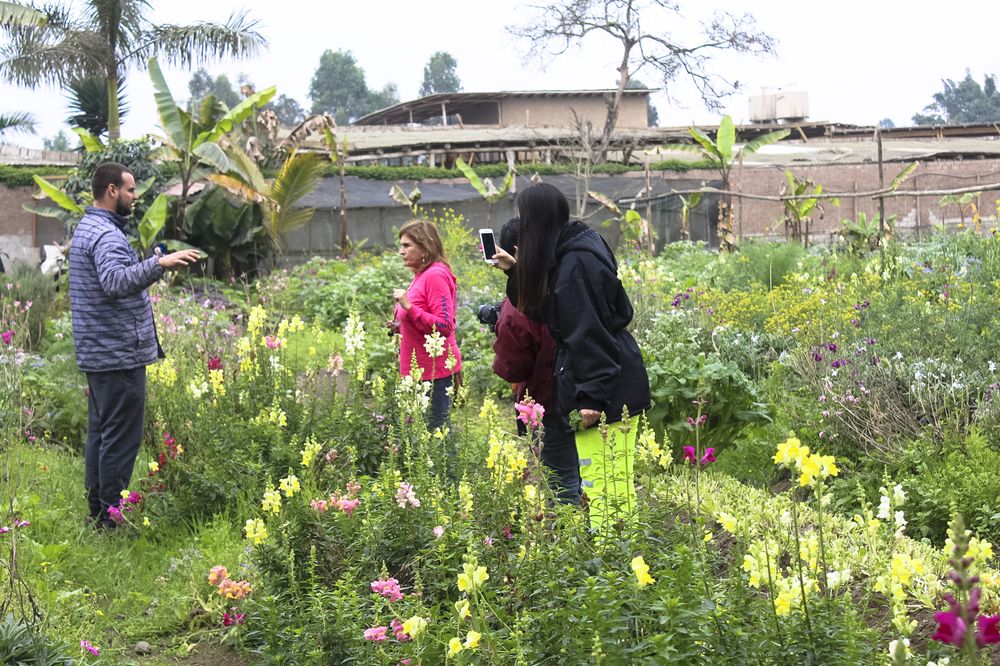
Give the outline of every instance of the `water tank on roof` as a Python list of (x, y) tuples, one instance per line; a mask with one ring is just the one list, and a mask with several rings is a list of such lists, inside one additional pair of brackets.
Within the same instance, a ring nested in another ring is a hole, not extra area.
[(808, 92), (765, 89), (760, 92), (749, 97), (750, 111), (750, 122), (755, 123), (775, 123), (783, 121), (799, 121), (808, 117)]
[(776, 116), (779, 121), (795, 121), (802, 120), (808, 117), (809, 113), (808, 108), (808, 93), (800, 91), (781, 91), (776, 94)]

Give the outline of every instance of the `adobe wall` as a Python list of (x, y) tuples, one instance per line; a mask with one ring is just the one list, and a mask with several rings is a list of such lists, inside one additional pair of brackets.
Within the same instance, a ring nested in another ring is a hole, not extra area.
[[(581, 119), (590, 120), (598, 131), (603, 128), (607, 112), (606, 101), (601, 97), (589, 97), (553, 97), (549, 98), (527, 97), (511, 97), (502, 100), (501, 115), (502, 126), (520, 125), (530, 127), (571, 127), (573, 123), (573, 109)], [(623, 96), (616, 127), (620, 129), (646, 128), (648, 124), (646, 99), (640, 95)]]
[[(920, 163), (917, 169), (900, 187), (899, 191), (952, 189), (1000, 183), (1000, 159), (972, 159)], [(940, 206), (941, 195), (903, 196), (886, 199), (886, 217), (896, 215), (896, 227), (900, 234), (925, 236), (933, 230), (934, 225), (943, 223), (951, 227), (963, 223), (963, 212), (957, 204)], [(789, 169), (799, 178), (805, 178), (823, 186), (823, 192), (865, 192), (879, 189), (878, 165), (874, 163), (835, 165), (798, 165)], [(734, 203), (737, 235), (782, 237), (784, 232), (782, 203), (738, 198)], [(831, 202), (824, 202), (824, 215), (815, 217), (812, 226), (817, 241), (824, 241), (841, 226), (840, 221), (845, 218), (856, 220), (860, 211), (870, 218), (878, 212), (878, 202), (870, 197), (856, 198), (843, 197), (838, 208)], [(785, 167), (734, 167), (731, 178), (731, 190), (753, 194), (778, 196), (786, 184)], [(1000, 191), (982, 193), (978, 198), (977, 204), (984, 228), (996, 224)], [(885, 163), (885, 182), (889, 183), (904, 167), (905, 163)], [(681, 178), (713, 177), (714, 171), (698, 171), (676, 176), (667, 174), (666, 179)], [(964, 224), (971, 224), (971, 214), (967, 209), (964, 213)]]
[(21, 204), (32, 203), (33, 187), (9, 188), (0, 184), (0, 256), (6, 268), (17, 262), (39, 263), (40, 255), (36, 243), (34, 220), (34, 215), (24, 210)]

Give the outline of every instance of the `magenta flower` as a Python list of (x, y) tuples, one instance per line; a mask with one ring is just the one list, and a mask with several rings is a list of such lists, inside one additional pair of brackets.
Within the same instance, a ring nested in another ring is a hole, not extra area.
[(107, 509), (108, 516), (115, 524), (121, 525), (124, 521), (124, 517), (121, 512), (119, 508), (110, 505)]
[(219, 356), (213, 356), (209, 358), (207, 364), (207, 368), (209, 371), (214, 370), (222, 370), (224, 367), (222, 362)]
[(1000, 615), (995, 615), (991, 616), (979, 616), (978, 621), (977, 644), (981, 647), (990, 644), (1000, 643)]
[(0, 333), (0, 337), (7, 346), (11, 345), (14, 335), (14, 331), (9, 329)]
[(403, 629), (403, 623), (397, 618), (395, 618), (391, 621), (390, 626), (398, 642), (406, 642), (412, 640), (412, 637), (407, 634)]
[(80, 647), (91, 653), (91, 654), (95, 656), (99, 656), (101, 652), (100, 648), (91, 644), (88, 640), (80, 640)]
[(714, 448), (708, 446), (705, 451), (700, 461), (700, 465), (707, 465), (711, 463), (716, 461), (714, 453)]
[(961, 647), (963, 643), (966, 630), (966, 624), (959, 615), (953, 612), (947, 611), (942, 611), (935, 614), (935, 619), (938, 623), (937, 631), (931, 638), (957, 647)]
[(387, 635), (388, 627), (384, 626), (379, 626), (377, 627), (372, 627), (364, 631), (364, 639), (369, 641), (380, 642), (387, 640)]
[(696, 464), (697, 462), (697, 456), (695, 448), (691, 446), (686, 446), (682, 448), (684, 453), (683, 458), (683, 462), (687, 463)]
[(3, 526), (1, 527), (0, 528), (0, 534), (6, 534), (10, 532), (11, 528), (8, 526)]
[(352, 513), (360, 504), (360, 499), (350, 499), (340, 498), (337, 502), (337, 508), (350, 517)]
[(231, 626), (244, 624), (246, 619), (246, 614), (235, 612), (235, 608), (233, 608), (234, 613), (224, 612), (223, 617), (223, 626), (227, 627)]
[(137, 491), (131, 491), (125, 501), (129, 504), (138, 504), (142, 499), (142, 495)]
[(381, 578), (370, 584), (372, 592), (379, 594), (393, 602), (402, 599), (404, 595), (401, 593), (398, 580), (394, 578), (381, 579)]

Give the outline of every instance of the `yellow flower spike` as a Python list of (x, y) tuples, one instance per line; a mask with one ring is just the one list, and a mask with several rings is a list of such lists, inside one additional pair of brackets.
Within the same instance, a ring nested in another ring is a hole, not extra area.
[(448, 652), (449, 656), (455, 656), (463, 650), (463, 646), (460, 638), (454, 637), (449, 640), (448, 647)]
[(287, 477), (280, 480), (279, 485), (286, 498), (290, 498), (294, 495), (301, 489), (301, 485), (296, 475), (290, 475)]
[(280, 513), (282, 501), (280, 492), (277, 490), (272, 488), (264, 493), (262, 501), (262, 511), (276, 514)]
[(470, 650), (475, 649), (478, 647), (481, 636), (482, 635), (474, 630), (470, 630), (467, 634), (465, 643), (463, 647)]
[(464, 619), (471, 616), (470, 605), (469, 601), (466, 599), (462, 599), (455, 603), (455, 607), (460, 619)]
[(638, 586), (642, 588), (651, 583), (655, 582), (655, 579), (649, 575), (649, 568), (642, 556), (637, 556), (632, 559), (630, 565), (636, 577)]
[(414, 615), (403, 623), (403, 630), (406, 634), (415, 639), (418, 635), (424, 631), (428, 624), (427, 620), (419, 616)]
[(773, 458), (774, 464), (784, 465), (789, 468), (798, 458), (801, 444), (799, 439), (795, 437), (790, 437), (784, 442), (779, 444), (776, 453)]

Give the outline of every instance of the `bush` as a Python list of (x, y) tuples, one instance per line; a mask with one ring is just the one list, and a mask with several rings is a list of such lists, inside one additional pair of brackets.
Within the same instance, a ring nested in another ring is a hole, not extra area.
[(21, 666), (72, 666), (78, 662), (70, 656), (68, 646), (50, 638), (19, 620), (15, 620), (12, 615), (8, 615), (0, 625), (0, 663)]

